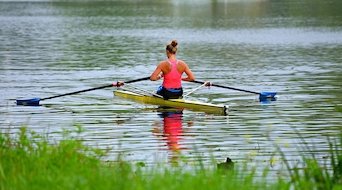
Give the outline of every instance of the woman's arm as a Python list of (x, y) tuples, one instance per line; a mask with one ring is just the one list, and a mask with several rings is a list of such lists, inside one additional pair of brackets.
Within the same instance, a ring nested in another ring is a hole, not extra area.
[(161, 63), (160, 63), (152, 74), (151, 73), (150, 80), (154, 81), (159, 80), (162, 76), (162, 74)]
[(195, 79), (195, 78), (192, 72), (186, 63), (184, 63), (185, 68), (184, 71), (186, 73), (187, 77), (186, 78), (182, 78), (183, 81), (194, 81)]

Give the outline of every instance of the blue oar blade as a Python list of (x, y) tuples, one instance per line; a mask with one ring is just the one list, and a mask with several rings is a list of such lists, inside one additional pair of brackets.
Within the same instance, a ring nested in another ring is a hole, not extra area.
[(30, 106), (39, 106), (39, 104), (40, 98), (33, 98), (29, 99), (17, 99), (16, 101), (17, 105)]
[(259, 96), (259, 100), (262, 101), (269, 100), (274, 101), (276, 100), (275, 95), (278, 93), (276, 92), (261, 92)]

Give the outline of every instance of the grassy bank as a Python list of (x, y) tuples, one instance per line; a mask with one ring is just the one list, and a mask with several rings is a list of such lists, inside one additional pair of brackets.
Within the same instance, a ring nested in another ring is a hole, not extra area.
[(297, 189), (342, 189), (341, 181), (342, 161), (341, 147), (337, 147), (338, 142), (331, 142), (331, 154), (333, 171), (320, 167), (314, 159), (307, 158), (307, 167), (300, 171), (289, 167), (290, 179), (280, 179), (273, 181), (269, 181), (261, 179), (255, 180), (255, 176), (253, 171), (244, 171), (237, 167), (233, 170), (225, 170), (194, 168), (194, 171), (184, 171), (180, 168), (168, 169), (148, 169), (134, 165), (121, 160), (114, 162), (106, 162), (100, 161), (105, 152), (84, 146), (81, 141), (72, 138), (62, 140), (57, 143), (52, 144), (46, 139), (41, 136), (28, 132), (23, 127), (17, 137), (11, 137), (7, 134), (0, 134), (0, 189), (76, 189), (118, 189), (122, 190), (129, 189), (156, 189), (160, 190), (165, 189), (241, 189), (289, 189), (293, 187)]

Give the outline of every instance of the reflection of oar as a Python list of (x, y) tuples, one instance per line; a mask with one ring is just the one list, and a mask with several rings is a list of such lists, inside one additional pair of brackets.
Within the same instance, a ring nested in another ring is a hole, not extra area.
[[(40, 98), (22, 99), (17, 99), (16, 101), (17, 105), (32, 106), (39, 106), (39, 101), (41, 100), (45, 100), (59, 97), (76, 94), (84, 92), (91, 91), (99, 89), (107, 88), (109, 87), (118, 86), (117, 82), (112, 84), (106, 85), (98, 87), (82, 90), (68, 93), (54, 96), (44, 98)], [(141, 78), (128, 81), (124, 82), (125, 83), (131, 83), (146, 80), (147, 80), (151, 77), (143, 77), (145, 78)]]
[[(276, 92), (255, 92), (247, 90), (241, 89), (225, 86), (215, 84), (211, 83), (210, 82), (210, 86), (213, 86), (223, 88), (234, 90), (241, 91), (249, 93), (251, 93), (259, 95), (259, 100), (262, 101), (269, 100), (267, 99), (275, 100), (275, 98)], [(206, 83), (202, 81), (193, 80), (195, 81), (190, 81), (192, 82), (202, 84)]]

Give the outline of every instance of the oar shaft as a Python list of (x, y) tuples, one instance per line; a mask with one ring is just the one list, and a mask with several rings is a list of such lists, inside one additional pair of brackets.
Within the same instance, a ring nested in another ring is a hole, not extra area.
[[(240, 89), (232, 87), (224, 86), (216, 84), (211, 83), (210, 86), (213, 86), (223, 88), (234, 90), (246, 92), (255, 94), (262, 95), (258, 92), (250, 91), (248, 90)], [(206, 83), (202, 81), (193, 80), (195, 81), (190, 81), (192, 82), (202, 84)]]
[[(96, 87), (88, 89), (81, 90), (77, 91), (64, 94), (57, 95), (53, 96), (40, 99), (40, 100), (44, 100), (60, 97), (70, 95), (76, 94), (84, 92), (96, 90), (115, 86), (117, 85), (113, 84), (108, 84), (110, 85), (99, 86), (101, 87)], [(145, 78), (141, 78), (128, 81), (124, 82), (125, 83), (132, 83), (145, 80), (149, 79), (151, 77), (143, 77)]]
[(87, 89), (82, 90), (68, 93), (64, 94), (57, 95), (49, 97), (43, 98), (40, 100), (44, 100), (60, 97), (70, 95), (76, 94), (84, 92), (91, 91), (104, 88), (112, 87), (114, 85), (112, 84), (108, 85), (107, 85), (93, 88)]

